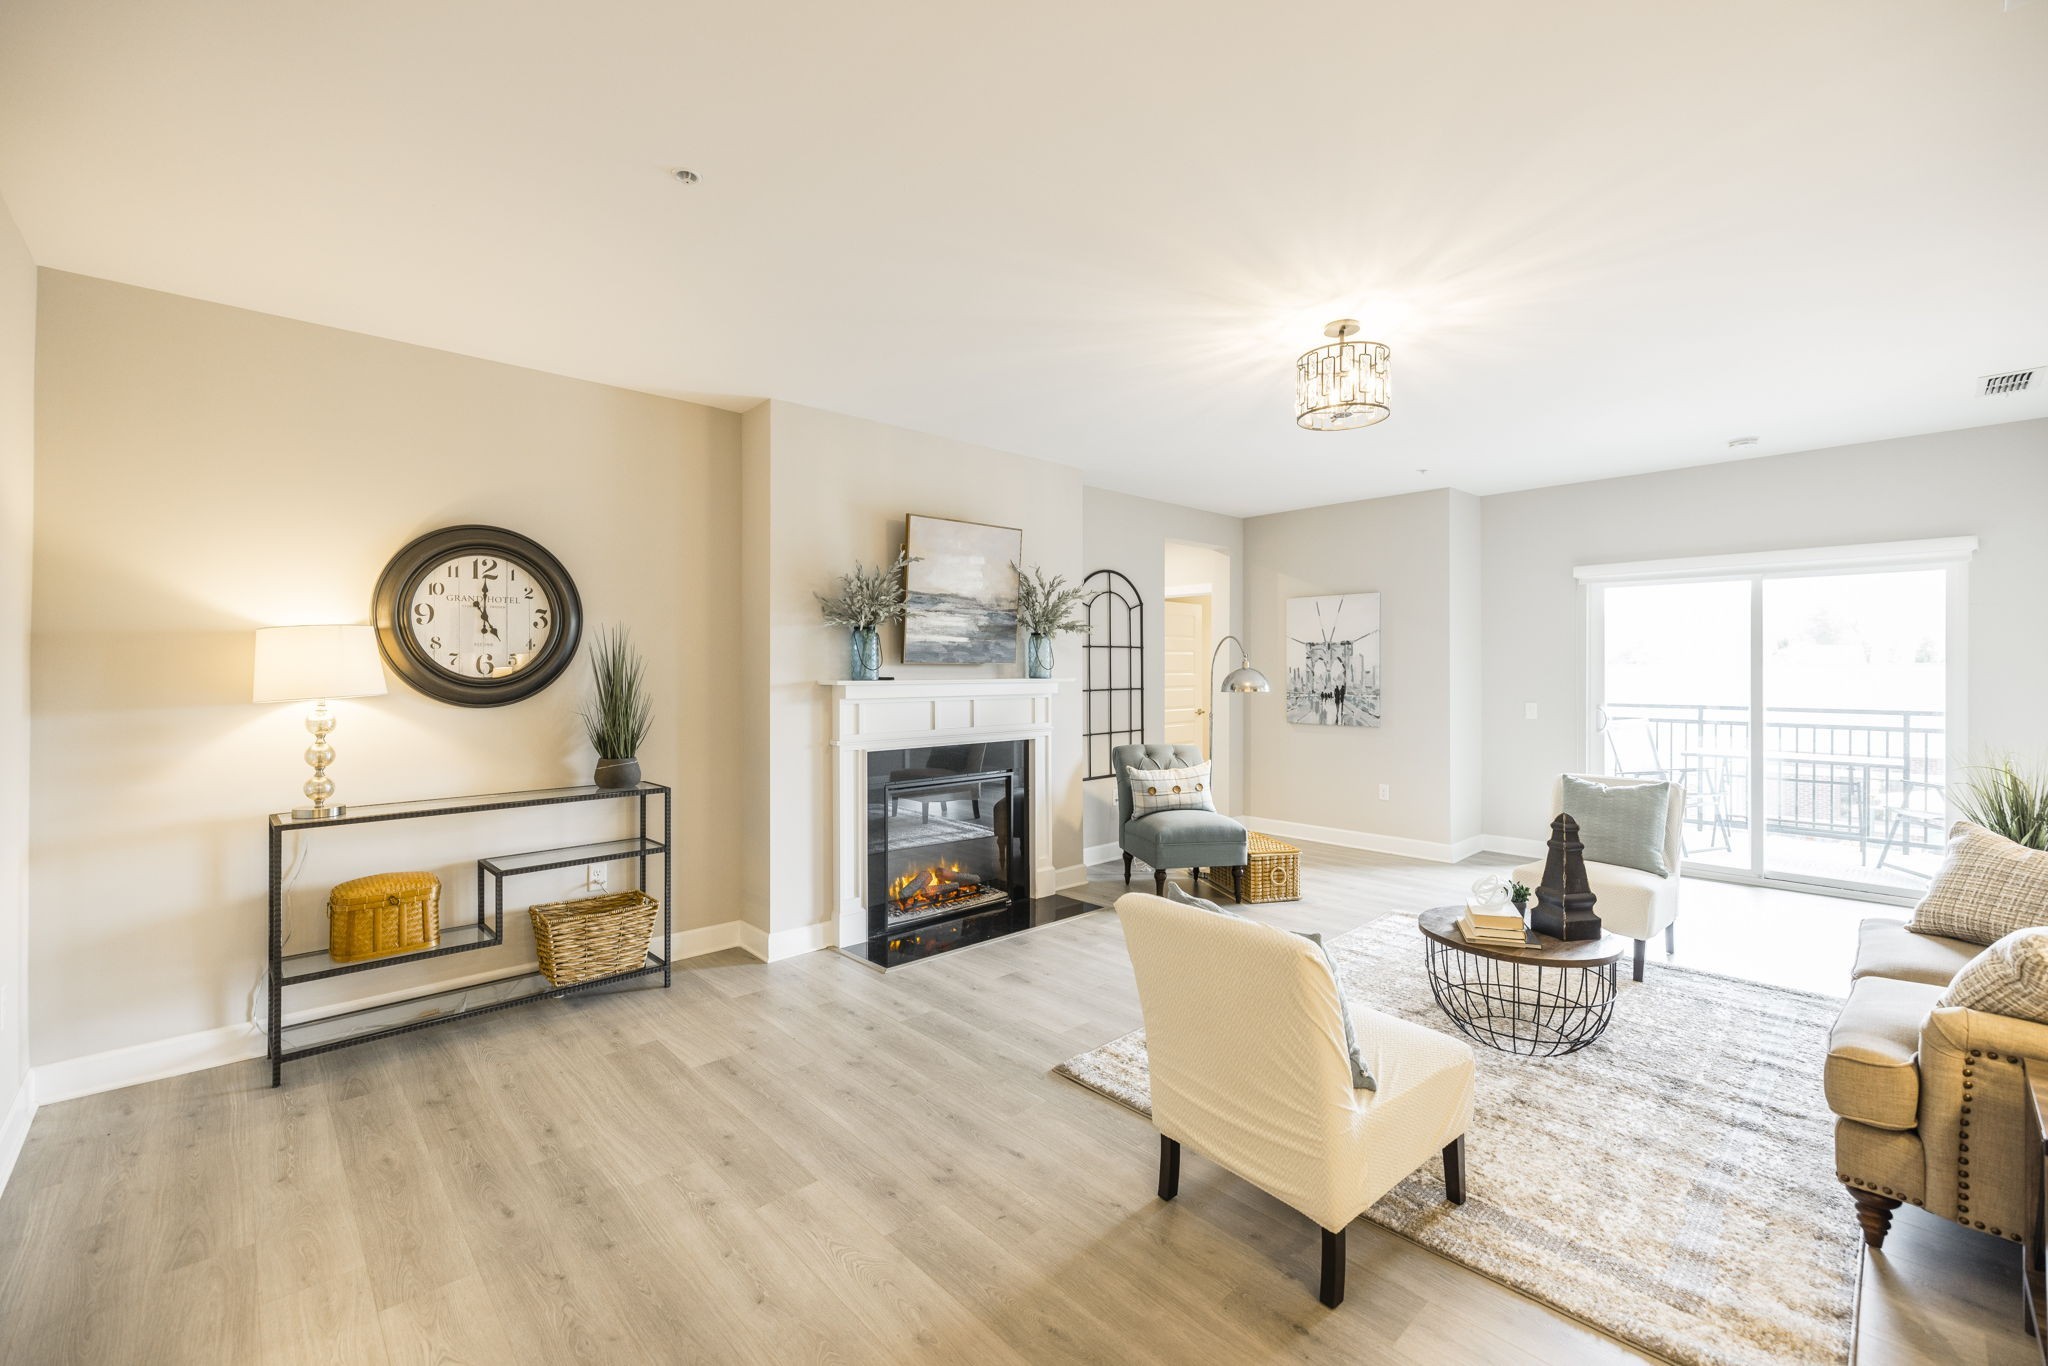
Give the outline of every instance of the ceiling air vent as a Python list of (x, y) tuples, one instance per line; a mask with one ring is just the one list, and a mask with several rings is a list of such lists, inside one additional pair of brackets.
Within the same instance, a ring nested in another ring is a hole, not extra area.
[(1993, 396), (2023, 392), (2028, 389), (2035, 373), (2033, 369), (2024, 370), (1982, 377), (1982, 396)]

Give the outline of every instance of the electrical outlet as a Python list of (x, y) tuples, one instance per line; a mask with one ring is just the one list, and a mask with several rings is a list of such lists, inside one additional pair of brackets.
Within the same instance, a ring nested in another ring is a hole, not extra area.
[(607, 892), (609, 884), (609, 865), (601, 863), (587, 865), (587, 889), (596, 893)]
[(1383, 783), (1379, 785), (1378, 792), (1380, 800), (1391, 800), (1391, 785)]
[(1525, 703), (1525, 719), (1533, 721), (1538, 719), (1538, 704), (1534, 701)]

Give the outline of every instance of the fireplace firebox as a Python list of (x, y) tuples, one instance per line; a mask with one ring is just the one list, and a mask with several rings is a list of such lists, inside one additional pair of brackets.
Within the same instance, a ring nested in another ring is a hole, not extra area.
[(932, 929), (946, 922), (1029, 904), (1029, 828), (1025, 741), (870, 751), (868, 756), (867, 833), (869, 935), (875, 939), (896, 936), (911, 928)]

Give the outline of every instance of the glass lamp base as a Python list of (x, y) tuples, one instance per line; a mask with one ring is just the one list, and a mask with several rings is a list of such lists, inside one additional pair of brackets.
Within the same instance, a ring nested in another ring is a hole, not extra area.
[(291, 814), (294, 820), (315, 820), (332, 818), (344, 815), (347, 809), (346, 804), (334, 804), (321, 807), (302, 807), (294, 808)]

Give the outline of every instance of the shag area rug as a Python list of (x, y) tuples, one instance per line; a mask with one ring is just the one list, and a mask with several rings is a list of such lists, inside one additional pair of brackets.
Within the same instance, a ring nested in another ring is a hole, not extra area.
[[(1521, 1059), (1477, 1044), (1475, 1123), (1467, 1139), (1468, 1203), (1458, 1208), (1443, 1202), (1440, 1165), (1434, 1161), (1373, 1205), (1366, 1218), (1632, 1345), (1688, 1366), (1778, 1366), (1782, 1363), (1845, 1363), (1849, 1360), (1859, 1259), (1857, 1223), (1833, 1167), (1831, 1118), (1822, 1091), (1822, 1061), (1838, 1001), (1689, 970), (1651, 967), (1646, 984), (1629, 985), (1623, 960), (1623, 986), (1610, 1027), (1597, 1042), (1576, 1054), (1554, 1059)], [(1352, 1000), (1448, 1033), (1458, 1033), (1430, 995), (1422, 940), (1412, 915), (1392, 915), (1327, 942)], [(1148, 1116), (1151, 1111), (1142, 1029), (1060, 1064), (1056, 1072)]]

